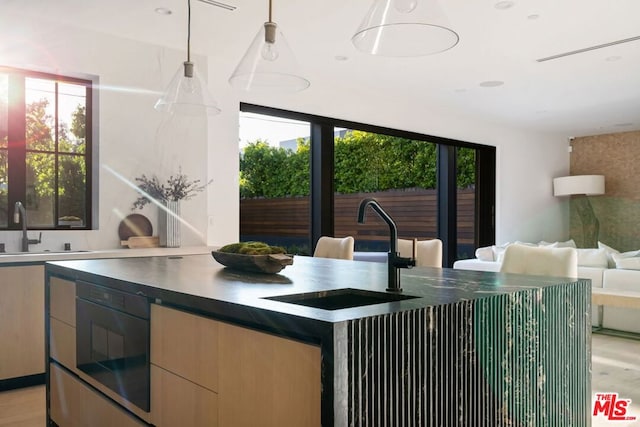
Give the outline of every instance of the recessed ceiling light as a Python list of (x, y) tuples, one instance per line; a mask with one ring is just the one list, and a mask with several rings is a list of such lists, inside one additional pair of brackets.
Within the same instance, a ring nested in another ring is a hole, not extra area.
[(614, 125), (614, 126), (619, 127), (626, 127), (633, 126), (633, 123), (629, 122), (624, 122), (626, 123), (619, 123)]
[(513, 1), (500, 1), (496, 3), (495, 3), (494, 7), (497, 9), (501, 10), (505, 10), (510, 8), (514, 6), (515, 2)]
[(619, 60), (623, 58), (620, 56), (610, 56), (605, 58), (606, 61), (611, 62), (619, 61)]
[(341, 55), (337, 55), (333, 58), (337, 61), (347, 61), (349, 58), (347, 56)]
[(162, 15), (171, 15), (172, 13), (172, 11), (170, 9), (161, 7), (159, 7), (155, 9), (155, 12)]
[(502, 81), (484, 81), (479, 84), (479, 86), (484, 87), (497, 87), (502, 85), (505, 83)]
[(531, 14), (527, 16), (527, 19), (531, 20), (535, 20), (539, 19), (540, 15), (538, 14)]

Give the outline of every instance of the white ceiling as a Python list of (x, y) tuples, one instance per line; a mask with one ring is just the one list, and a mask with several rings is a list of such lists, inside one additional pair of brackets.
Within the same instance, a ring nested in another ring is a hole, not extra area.
[[(433, 104), (455, 114), (470, 115), (513, 127), (561, 133), (568, 137), (640, 130), (640, 40), (573, 55), (546, 62), (536, 62), (540, 58), (633, 37), (640, 36), (640, 0), (514, 0), (514, 6), (503, 11), (495, 7), (496, 0), (440, 0), (440, 5), (460, 38), (459, 44), (449, 51), (421, 58), (389, 58), (370, 56), (355, 50), (350, 39), (373, 0), (274, 0), (273, 18), (285, 35), (312, 87), (315, 82), (337, 82), (346, 87), (357, 87), (359, 91), (377, 91), (380, 95), (423, 105)], [(25, 18), (36, 16), (115, 35), (184, 50), (186, 45), (186, 0), (2, 0), (0, 11)], [(218, 58), (232, 64), (226, 72), (230, 74), (267, 16), (267, 0), (222, 0), (238, 8), (233, 12), (192, 0), (192, 51)], [(503, 81), (505, 85), (489, 88), (480, 86), (481, 81)], [(174, 12), (165, 16), (154, 12), (159, 6)]]

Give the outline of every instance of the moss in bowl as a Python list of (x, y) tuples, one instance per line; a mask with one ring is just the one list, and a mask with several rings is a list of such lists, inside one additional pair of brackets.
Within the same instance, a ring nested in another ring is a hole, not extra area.
[(293, 258), (285, 253), (284, 248), (277, 246), (271, 246), (262, 242), (241, 242), (225, 245), (217, 251), (212, 251), (212, 255), (215, 260), (228, 268), (245, 271), (274, 274), (279, 272), (288, 265), (293, 265)]

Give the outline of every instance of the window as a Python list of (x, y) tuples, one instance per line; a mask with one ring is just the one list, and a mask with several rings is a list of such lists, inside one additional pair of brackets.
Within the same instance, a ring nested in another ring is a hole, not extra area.
[[(271, 244), (286, 246), (289, 253), (312, 254), (315, 241), (322, 235), (355, 237), (356, 251), (388, 251), (388, 226), (375, 215), (369, 214), (365, 225), (357, 225), (357, 211), (360, 200), (374, 196), (396, 221), (400, 238), (428, 239), (437, 237), (443, 240), (443, 266), (451, 266), (456, 259), (472, 257), (476, 247), (494, 243), (495, 148), (476, 144), (392, 129), (252, 105), (241, 104), (241, 128), (240, 173), (241, 178), (240, 225), (241, 240), (264, 240)], [(276, 123), (302, 123), (306, 126), (283, 138), (273, 137)], [(243, 128), (251, 116), (260, 118), (252, 137), (246, 138)], [(268, 184), (272, 190), (251, 193), (246, 190)], [(295, 245), (291, 244), (292, 233), (297, 233)], [(267, 149), (266, 139), (277, 146)], [(298, 141), (287, 149), (281, 148), (292, 141)], [(261, 176), (254, 171), (263, 171)]]
[(27, 227), (34, 229), (54, 229), (73, 228), (86, 229), (91, 227), (91, 103), (92, 81), (75, 78), (0, 67), (0, 229), (8, 229), (21, 227), (13, 222), (14, 206), (19, 200), (27, 211)]
[(365, 224), (357, 224), (357, 211), (360, 201), (365, 198), (375, 198), (394, 220), (398, 228), (398, 237), (406, 239), (431, 239), (437, 237), (437, 178), (436, 174), (437, 154), (436, 144), (424, 141), (352, 129), (345, 129), (335, 135), (334, 143), (334, 237), (354, 236), (355, 242), (355, 250), (359, 252), (389, 252), (389, 226), (377, 215), (369, 210)]
[(310, 223), (309, 219), (310, 195), (310, 126), (308, 122), (251, 113), (240, 113), (240, 233), (241, 241), (261, 241), (274, 245), (286, 247), (289, 253), (310, 254)]

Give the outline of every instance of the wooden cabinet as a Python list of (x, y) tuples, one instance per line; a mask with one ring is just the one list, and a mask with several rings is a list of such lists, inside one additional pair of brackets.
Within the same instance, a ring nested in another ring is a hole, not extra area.
[(44, 332), (44, 267), (40, 265), (15, 267), (0, 267), (0, 342), (2, 346), (0, 353), (0, 380), (45, 373)]
[(217, 402), (218, 376), (217, 349), (217, 323), (209, 319), (158, 305), (151, 304), (151, 422), (158, 427), (179, 425), (184, 426), (217, 426), (218, 412)]
[(319, 347), (228, 324), (159, 305), (151, 305), (151, 383), (152, 423), (158, 426), (176, 425), (176, 420), (183, 420), (179, 425), (190, 426), (207, 425), (228, 427), (257, 426), (320, 426), (321, 359)]
[(155, 304), (151, 304), (151, 348), (150, 361), (154, 364), (213, 391), (218, 391), (218, 363), (217, 359), (218, 351), (218, 323), (209, 319)]
[(113, 403), (85, 385), (79, 380), (57, 365), (50, 364), (50, 385), (51, 389), (50, 408), (50, 418), (61, 427), (82, 427), (86, 426), (99, 427), (138, 427), (146, 425), (129, 414)]
[(151, 369), (152, 389), (151, 394), (152, 422), (156, 427), (169, 426), (206, 426), (213, 427), (218, 425), (218, 395), (212, 391), (162, 368), (152, 364)]
[(76, 372), (76, 316), (75, 301), (76, 287), (74, 282), (54, 277), (50, 277), (49, 290), (49, 299), (50, 319), (49, 332), (50, 341), (49, 345), (50, 357), (59, 362), (69, 369)]
[(263, 427), (306, 426), (321, 426), (321, 356), (319, 347), (280, 337), (220, 322), (219, 329), (219, 418), (220, 426), (247, 427), (259, 425)]

